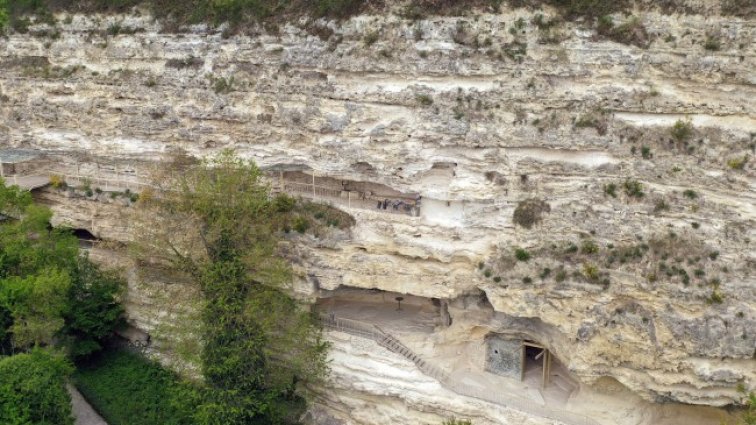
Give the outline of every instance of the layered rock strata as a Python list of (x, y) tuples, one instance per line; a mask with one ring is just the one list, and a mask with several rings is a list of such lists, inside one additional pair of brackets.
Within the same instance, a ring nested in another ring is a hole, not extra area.
[[(56, 173), (112, 179), (147, 182), (151, 168), (179, 150), (200, 157), (230, 148), (274, 172), (291, 166), (316, 178), (374, 184), (421, 196), (418, 216), (344, 203), (343, 198), (322, 190), (314, 195), (349, 211), (357, 223), (350, 231), (296, 239), (289, 249), (300, 277), (296, 287), (314, 301), (321, 292), (345, 287), (381, 290), (451, 301), (482, 292), (489, 305), (485, 315), (468, 318), (464, 310), (448, 311), (459, 335), (517, 332), (547, 345), (587, 392), (607, 378), (642, 401), (724, 406), (738, 401), (737, 384), (753, 389), (756, 317), (754, 274), (756, 195), (754, 191), (756, 22), (725, 16), (637, 14), (652, 42), (644, 49), (601, 39), (583, 24), (543, 25), (555, 12), (516, 10), (410, 21), (396, 16), (361, 16), (342, 22), (302, 21), (280, 27), (280, 33), (230, 36), (198, 26), (179, 34), (161, 33), (161, 24), (145, 15), (61, 17), (56, 38), (33, 36), (43, 25), (26, 35), (11, 34), (0, 46), (0, 145), (54, 151)], [(417, 375), (406, 382), (412, 397), (361, 382), (343, 341), (335, 339), (334, 370), (341, 384), (319, 400), (321, 409), (350, 413), (353, 423), (386, 423), (368, 416), (412, 398), (409, 409), (438, 416), (453, 410), (476, 417), (474, 403), (445, 410), (450, 395)], [(50, 189), (38, 195), (56, 211), (55, 223), (87, 229), (102, 239), (125, 242), (130, 239), (129, 200), (101, 195), (86, 197)], [(131, 286), (129, 310), (133, 322), (149, 330), (160, 322), (162, 304), (152, 301), (162, 289), (156, 282)], [(518, 205), (529, 198), (549, 205), (529, 229), (512, 221)], [(490, 414), (480, 423), (519, 423), (515, 413)], [(439, 350), (455, 341), (444, 338), (454, 326), (433, 335)], [(130, 34), (109, 35), (107, 29), (116, 22)], [(516, 247), (530, 254), (526, 262), (515, 259)]]

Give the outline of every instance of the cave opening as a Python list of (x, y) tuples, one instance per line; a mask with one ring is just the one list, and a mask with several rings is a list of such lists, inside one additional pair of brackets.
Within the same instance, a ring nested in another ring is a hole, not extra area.
[(86, 229), (80, 228), (71, 229), (72, 234), (78, 239), (80, 248), (87, 249), (92, 248), (95, 244), (101, 240), (101, 239), (96, 236)]
[(399, 333), (410, 332), (432, 333), (437, 326), (447, 324), (449, 320), (444, 313), (444, 304), (439, 300), (402, 293), (373, 289), (347, 288), (341, 287), (335, 290), (321, 290), (319, 296), (316, 307), (320, 314), (335, 318), (359, 322), (380, 327), (386, 331)]
[(532, 376), (538, 380), (537, 376), (540, 375), (541, 388), (545, 388), (548, 384), (549, 376), (549, 369), (551, 366), (551, 356), (549, 350), (540, 344), (532, 341), (523, 341), (521, 347), (522, 352), (521, 357), (521, 380), (523, 381)]

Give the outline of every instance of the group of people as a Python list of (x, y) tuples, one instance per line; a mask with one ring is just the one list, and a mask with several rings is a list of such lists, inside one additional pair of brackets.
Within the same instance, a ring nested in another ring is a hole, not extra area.
[(410, 203), (403, 201), (405, 200), (397, 199), (393, 200), (389, 199), (385, 199), (377, 202), (377, 209), (381, 209), (386, 210), (390, 207), (395, 211), (402, 211), (407, 213), (411, 213), (416, 206), (416, 203)]

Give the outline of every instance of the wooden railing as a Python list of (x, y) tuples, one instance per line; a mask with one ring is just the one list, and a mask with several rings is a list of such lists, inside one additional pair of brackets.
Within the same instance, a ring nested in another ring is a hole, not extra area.
[(92, 176), (78, 175), (62, 173), (58, 173), (54, 171), (48, 171), (47, 173), (51, 178), (55, 176), (59, 177), (69, 185), (74, 186), (81, 186), (88, 184), (93, 188), (99, 188), (106, 192), (117, 191), (123, 191), (128, 188), (131, 191), (139, 191), (145, 188), (155, 188), (154, 185), (140, 181), (135, 178), (127, 178), (126, 176), (119, 178), (111, 178), (98, 176), (94, 177)]
[[(345, 191), (331, 187), (323, 186), (308, 183), (287, 181), (280, 184), (273, 184), (273, 191), (296, 195), (306, 198), (329, 204), (335, 204), (349, 208), (357, 208), (387, 213), (414, 216), (419, 216), (420, 208), (417, 202), (408, 198), (385, 196), (369, 195), (364, 192), (350, 191)], [(388, 199), (387, 208), (378, 207), (378, 203)]]
[(600, 425), (596, 421), (584, 415), (539, 404), (496, 389), (475, 387), (455, 380), (449, 373), (427, 362), (391, 335), (376, 326), (354, 320), (339, 318), (331, 314), (320, 314), (320, 320), (324, 327), (375, 341), (381, 346), (413, 362), (422, 373), (435, 379), (448, 389), (460, 395), (475, 398), (503, 406), (535, 416), (542, 417), (572, 425)]

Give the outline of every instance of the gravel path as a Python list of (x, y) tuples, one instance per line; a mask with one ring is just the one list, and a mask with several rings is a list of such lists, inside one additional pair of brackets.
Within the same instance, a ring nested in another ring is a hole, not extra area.
[(84, 398), (74, 386), (69, 384), (67, 385), (67, 389), (72, 399), (73, 414), (75, 418), (75, 425), (108, 425), (91, 406)]

